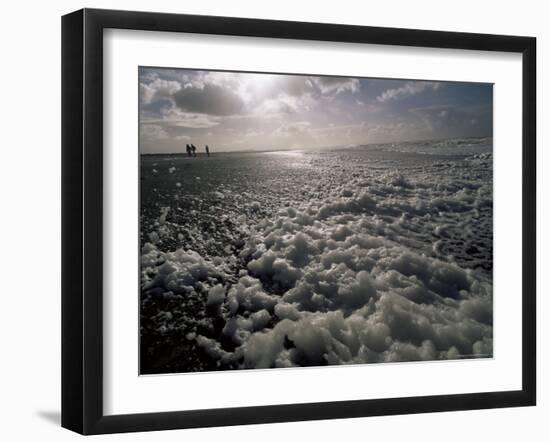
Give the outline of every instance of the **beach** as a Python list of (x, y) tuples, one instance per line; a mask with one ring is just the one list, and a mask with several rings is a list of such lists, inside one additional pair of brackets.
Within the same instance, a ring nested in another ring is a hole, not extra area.
[(409, 361), (493, 357), (492, 219), (492, 138), (481, 138), (357, 146), (334, 149), (204, 154), (192, 158), (184, 154), (141, 155), (140, 188), (140, 370), (142, 374)]

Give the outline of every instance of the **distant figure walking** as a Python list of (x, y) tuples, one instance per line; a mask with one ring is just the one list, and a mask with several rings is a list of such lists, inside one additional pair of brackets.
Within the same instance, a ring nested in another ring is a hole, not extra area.
[(193, 157), (196, 157), (196, 149), (195, 145), (191, 144), (191, 149)]
[(186, 149), (188, 157), (189, 156), (191, 156), (191, 146), (188, 144), (186, 144)]
[(205, 145), (205, 150), (208, 157), (210, 156), (210, 153), (208, 145)]

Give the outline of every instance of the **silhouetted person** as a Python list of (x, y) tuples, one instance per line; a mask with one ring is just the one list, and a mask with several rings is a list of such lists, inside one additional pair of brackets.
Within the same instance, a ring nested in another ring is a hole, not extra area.
[(205, 145), (205, 150), (208, 157), (210, 156), (210, 153), (208, 145)]
[(189, 156), (191, 156), (191, 146), (188, 144), (186, 144), (186, 149), (188, 157)]
[(196, 157), (196, 149), (195, 145), (191, 144), (191, 149), (193, 157)]

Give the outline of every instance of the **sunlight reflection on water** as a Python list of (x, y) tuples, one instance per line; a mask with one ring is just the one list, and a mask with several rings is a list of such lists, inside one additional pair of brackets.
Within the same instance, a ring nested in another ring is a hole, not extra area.
[(302, 157), (304, 154), (304, 152), (300, 150), (293, 150), (291, 151), (273, 151), (265, 152), (265, 154), (270, 155), (282, 156), (293, 157)]

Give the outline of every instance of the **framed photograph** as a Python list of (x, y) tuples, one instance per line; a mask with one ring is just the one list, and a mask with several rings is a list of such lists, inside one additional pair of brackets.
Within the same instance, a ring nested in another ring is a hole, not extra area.
[(535, 227), (536, 43), (535, 38), (234, 18), (83, 9), (62, 17), (62, 171), (63, 175), (62, 426), (83, 434), (92, 434), (522, 406), (536, 404)]

